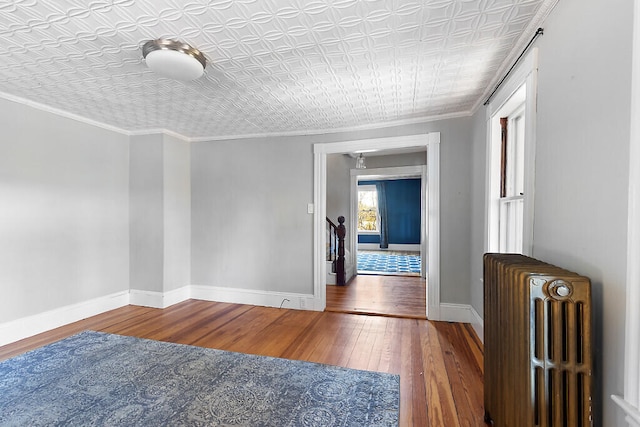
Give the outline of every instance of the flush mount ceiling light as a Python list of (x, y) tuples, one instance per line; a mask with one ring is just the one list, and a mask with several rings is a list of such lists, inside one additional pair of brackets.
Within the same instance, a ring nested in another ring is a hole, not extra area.
[(153, 71), (161, 76), (183, 81), (189, 81), (199, 78), (203, 73), (206, 66), (206, 59), (203, 53), (188, 44), (178, 41), (166, 39), (158, 39), (148, 41), (143, 45), (142, 50), (147, 66)]

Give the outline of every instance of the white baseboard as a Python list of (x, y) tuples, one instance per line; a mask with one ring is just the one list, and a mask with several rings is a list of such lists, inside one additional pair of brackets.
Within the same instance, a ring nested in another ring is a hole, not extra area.
[(165, 308), (183, 301), (185, 301), (191, 297), (191, 286), (185, 286), (174, 290), (166, 292), (159, 292), (139, 290), (134, 289), (130, 290), (130, 304), (148, 307), (159, 308)]
[(481, 342), (484, 343), (484, 320), (475, 309), (472, 305), (471, 308), (471, 317), (472, 315), (471, 324)]
[(440, 303), (440, 318), (437, 320), (461, 323), (467, 323), (471, 324), (482, 343), (484, 341), (484, 334), (483, 319), (471, 305), (460, 304)]
[(129, 291), (123, 291), (102, 297), (62, 307), (52, 310), (0, 324), (0, 346), (7, 344), (62, 326), (108, 311), (125, 306), (129, 304)]
[[(294, 309), (322, 311), (324, 308), (319, 300), (311, 294), (288, 293), (234, 288), (191, 285), (164, 293), (159, 292), (136, 290), (125, 291), (31, 316), (0, 324), (0, 346), (26, 338), (70, 323), (130, 304), (158, 308), (165, 308), (190, 298), (211, 301)], [(440, 316), (438, 320), (471, 324), (481, 340), (483, 340), (483, 320), (471, 305), (442, 303), (440, 307)]]
[(307, 294), (287, 293), (255, 290), (234, 288), (191, 285), (191, 298), (209, 301), (224, 302), (238, 304), (243, 304), (272, 307), (307, 310), (321, 310), (318, 303), (312, 294)]
[(111, 310), (125, 306), (130, 304), (158, 308), (165, 308), (191, 298), (211, 301), (305, 310), (323, 311), (324, 307), (312, 294), (300, 294), (229, 288), (191, 285), (187, 286), (164, 293), (160, 292), (138, 290), (134, 289), (113, 294), (87, 301), (63, 307), (35, 315), (13, 320), (0, 325), (0, 346), (10, 343)]
[(462, 323), (471, 323), (472, 316), (471, 313), (471, 305), (462, 304), (440, 303), (440, 315), (438, 320), (443, 321)]
[(612, 395), (611, 397), (613, 401), (617, 403), (619, 407), (623, 409), (626, 415), (625, 420), (628, 423), (629, 427), (640, 427), (640, 412), (636, 406), (626, 400), (621, 396), (616, 395)]

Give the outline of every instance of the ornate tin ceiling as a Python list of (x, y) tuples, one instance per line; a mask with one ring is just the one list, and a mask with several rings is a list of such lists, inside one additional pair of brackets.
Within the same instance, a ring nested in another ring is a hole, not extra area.
[[(0, 2), (0, 96), (46, 108), (131, 133), (167, 130), (194, 140), (248, 135), (317, 133), (341, 129), (362, 128), (470, 114), (517, 55), (554, 4), (553, 0), (226, 0), (195, 1), (161, 0), (11, 0)], [(140, 50), (145, 41), (162, 37), (182, 40), (203, 51), (210, 62), (202, 79), (184, 83), (159, 77), (146, 67)]]

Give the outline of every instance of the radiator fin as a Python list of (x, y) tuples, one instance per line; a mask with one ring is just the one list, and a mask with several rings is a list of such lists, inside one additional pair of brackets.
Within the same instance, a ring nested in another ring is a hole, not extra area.
[(591, 343), (592, 337), (591, 286), (588, 278), (526, 256), (513, 254), (484, 254), (485, 321), (485, 418), (495, 426), (568, 427), (592, 427), (591, 401), (592, 389), (592, 364)]

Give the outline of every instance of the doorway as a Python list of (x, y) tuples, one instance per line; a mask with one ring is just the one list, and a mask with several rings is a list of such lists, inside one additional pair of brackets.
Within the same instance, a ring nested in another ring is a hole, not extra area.
[[(348, 226), (353, 244), (348, 246), (353, 249), (356, 275), (343, 287), (327, 285), (326, 311), (426, 319), (426, 271), (423, 267), (422, 238), (423, 233), (422, 224), (426, 223), (426, 213), (422, 208), (426, 203), (426, 187), (422, 185), (424, 176), (426, 180), (426, 154), (423, 148), (413, 152), (395, 153), (382, 150), (369, 157), (378, 168), (354, 169), (349, 162), (351, 176), (349, 193), (351, 209)], [(382, 167), (382, 165), (418, 162), (421, 157), (423, 165), (392, 167)], [(339, 182), (332, 180), (328, 177), (329, 187), (339, 186)], [(340, 156), (330, 156), (331, 163), (340, 162)], [(336, 210), (327, 201), (327, 208), (331, 213)], [(329, 168), (337, 173), (336, 168)]]
[(426, 248), (422, 243), (427, 235), (423, 225), (427, 223), (426, 212), (423, 208), (426, 204), (427, 188), (425, 184), (427, 175), (426, 165), (386, 168), (365, 169), (351, 169), (351, 219), (350, 228), (355, 231), (351, 235), (358, 274), (415, 276), (426, 277)]
[[(387, 150), (423, 147), (427, 153), (426, 179), (422, 179), (425, 195), (422, 210), (424, 219), (422, 223), (421, 250), (425, 264), (431, 266), (425, 270), (427, 283), (425, 315), (434, 320), (438, 320), (440, 316), (439, 259), (439, 151), (440, 133), (429, 133), (431, 134), (332, 143), (316, 144), (314, 148), (314, 203), (317, 210), (314, 219), (314, 294), (317, 309), (325, 309), (327, 305), (327, 291), (325, 283), (326, 271), (326, 262), (322, 259), (325, 252), (326, 239), (324, 229), (326, 219), (327, 167), (327, 154), (348, 153), (369, 149)], [(357, 235), (352, 225), (349, 239), (351, 262), (355, 261)], [(353, 174), (352, 181), (357, 183), (357, 174)], [(355, 203), (351, 203), (353, 213)]]

